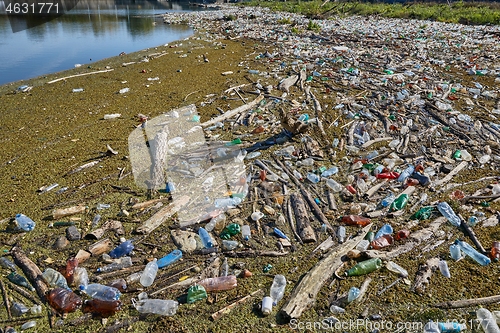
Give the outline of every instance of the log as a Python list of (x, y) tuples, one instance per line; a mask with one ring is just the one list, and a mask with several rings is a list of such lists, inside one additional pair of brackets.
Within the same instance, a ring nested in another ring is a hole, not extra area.
[(32, 260), (28, 258), (24, 252), (19, 246), (15, 245), (11, 250), (12, 257), (16, 265), (20, 267), (26, 277), (29, 281), (34, 287), (40, 299), (44, 302), (46, 301), (45, 295), (49, 290), (49, 285), (45, 281), (42, 275), (41, 271), (38, 267)]
[(304, 243), (315, 242), (317, 241), (314, 231), (310, 225), (308, 216), (305, 205), (303, 201), (298, 194), (294, 193), (290, 197), (292, 205), (294, 209), (297, 225), (298, 233), (300, 237)]
[(430, 282), (431, 277), (434, 271), (438, 269), (439, 258), (434, 257), (427, 260), (425, 264), (420, 265), (419, 269), (416, 274), (414, 285), (412, 290), (419, 294), (423, 294), (427, 286)]
[(218, 122), (221, 122), (238, 114), (248, 110), (254, 107), (260, 103), (264, 98), (264, 96), (260, 95), (258, 97), (251, 102), (243, 105), (235, 109), (226, 112), (222, 115), (205, 122), (201, 124), (201, 127), (207, 127), (212, 125)]
[(107, 70), (103, 70), (91, 72), (78, 74), (64, 77), (52, 80), (46, 83), (50, 84), (63, 80), (76, 77), (91, 75), (101, 73), (109, 72), (115, 70), (113, 69), (105, 69)]
[(453, 301), (448, 301), (440, 303), (433, 305), (434, 307), (446, 309), (450, 309), (467, 307), (481, 305), (496, 303), (500, 302), (500, 295), (493, 295), (495, 296), (491, 296), (479, 298), (463, 300)]
[(359, 234), (341, 245), (333, 249), (305, 275), (295, 287), (290, 298), (279, 312), (288, 320), (300, 317), (305, 310), (312, 306), (320, 289), (332, 275), (338, 266), (342, 265), (342, 257), (355, 247), (366, 235), (371, 230), (372, 224), (369, 224), (361, 230)]
[(186, 205), (189, 201), (190, 197), (183, 195), (175, 200), (171, 203), (159, 211), (147, 220), (139, 227), (136, 230), (137, 233), (148, 234), (154, 230), (158, 227), (170, 217), (174, 214), (182, 207)]

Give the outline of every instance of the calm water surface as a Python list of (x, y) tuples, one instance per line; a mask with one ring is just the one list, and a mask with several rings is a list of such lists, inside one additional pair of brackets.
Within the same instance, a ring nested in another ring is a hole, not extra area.
[[(32, 28), (13, 33), (9, 19), (4, 15), (0, 15), (0, 85), (15, 81), (22, 80), (72, 68), (77, 64), (87, 65), (94, 61), (118, 55), (122, 52), (128, 53), (161, 45), (190, 36), (194, 32), (188, 26), (164, 25), (162, 19), (154, 16), (169, 11), (182, 11), (201, 10), (197, 7), (190, 7), (188, 2), (122, 1), (118, 4), (112, 1), (98, 0), (93, 0), (86, 2), (80, 1), (77, 7), (68, 13), (56, 19)], [(20, 18), (20, 24), (26, 24), (25, 18)]]

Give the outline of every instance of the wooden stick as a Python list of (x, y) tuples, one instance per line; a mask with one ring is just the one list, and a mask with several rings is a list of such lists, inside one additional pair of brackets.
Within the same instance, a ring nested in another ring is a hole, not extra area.
[(388, 141), (393, 139), (393, 137), (380, 137), (382, 138), (378, 138), (370, 140), (361, 145), (362, 148), (367, 148), (373, 144), (384, 141)]
[(500, 302), (500, 295), (496, 295), (492, 296), (484, 297), (480, 298), (470, 299), (454, 301), (448, 301), (440, 303), (433, 305), (434, 307), (446, 309), (450, 309), (467, 307), (471, 306), (484, 305), (489, 304), (496, 303)]
[(12, 256), (16, 265), (18, 265), (22, 270), (24, 274), (30, 282), (35, 288), (40, 299), (45, 303), (45, 294), (48, 292), (49, 288), (42, 275), (41, 271), (35, 263), (28, 258), (24, 252), (19, 246), (15, 245), (11, 251)]
[(102, 70), (93, 72), (85, 73), (78, 74), (65, 77), (56, 79), (48, 82), (46, 83), (50, 84), (63, 80), (71, 78), (83, 76), (96, 74), (101, 73), (109, 72), (115, 70), (113, 69), (109, 69), (105, 70)]
[(288, 255), (288, 252), (266, 251), (260, 251), (250, 250), (248, 251), (242, 251), (236, 252), (232, 251), (228, 252), (224, 252), (224, 254), (228, 257), (245, 258), (250, 257), (254, 257), (252, 258), (263, 256), (276, 257), (280, 257)]
[(487, 252), (480, 242), (472, 228), (467, 224), (463, 218), (459, 215), (460, 219), (460, 225), (461, 227), (481, 253), (486, 254)]
[(158, 227), (170, 217), (174, 214), (182, 207), (188, 203), (190, 199), (187, 195), (183, 195), (159, 211), (147, 220), (137, 229), (137, 233), (148, 234), (154, 230)]
[(10, 282), (8, 284), (9, 288), (17, 292), (21, 295), (26, 298), (32, 302), (37, 305), (41, 304), (41, 302), (35, 297), (27, 291), (20, 287)]
[(500, 194), (495, 194), (495, 195), (477, 196), (467, 196), (459, 200), (464, 204), (465, 204), (473, 200), (483, 200), (488, 199), (493, 200), (499, 198), (500, 198)]
[(303, 201), (298, 194), (294, 193), (290, 196), (291, 203), (294, 209), (297, 226), (298, 233), (300, 237), (304, 243), (317, 242), (316, 236), (309, 222), (309, 217), (307, 213), (305, 205)]
[(246, 301), (257, 294), (264, 291), (261, 289), (259, 289), (244, 297), (236, 301), (216, 312), (211, 315), (212, 320), (217, 320), (225, 314), (229, 313), (233, 308), (242, 303)]
[(372, 280), (370, 277), (367, 277), (364, 281), (359, 290), (360, 290), (360, 292), (358, 298), (355, 299), (355, 301), (360, 303), (362, 302), (368, 288), (368, 287)]
[(235, 109), (226, 112), (222, 115), (205, 122), (201, 124), (202, 127), (206, 127), (225, 120), (245, 111), (246, 111), (254, 107), (260, 103), (264, 98), (264, 96), (260, 95), (258, 97), (251, 102), (243, 105)]
[(12, 316), (10, 307), (10, 303), (8, 297), (5, 287), (5, 286), (2, 280), (0, 280), (0, 289), (1, 289), (4, 302), (7, 312), (9, 321), (10, 320), (12, 320)]
[(355, 247), (365, 236), (371, 230), (372, 224), (369, 224), (361, 230), (358, 236), (354, 237), (343, 244), (333, 249), (319, 262), (308, 272), (304, 276), (295, 287), (290, 298), (280, 311), (287, 319), (299, 318), (305, 310), (313, 304), (320, 289), (332, 275), (336, 268), (342, 264), (342, 257)]
[(459, 165), (452, 170), (448, 175), (441, 179), (434, 182), (432, 185), (433, 188), (436, 188), (441, 186), (449, 181), (457, 174), (468, 165), (468, 162), (466, 161), (462, 161)]

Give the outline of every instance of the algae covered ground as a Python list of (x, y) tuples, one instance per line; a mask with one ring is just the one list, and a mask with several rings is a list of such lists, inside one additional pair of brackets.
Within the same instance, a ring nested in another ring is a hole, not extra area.
[[(220, 114), (218, 108), (228, 111), (244, 104), (237, 94), (223, 94), (226, 89), (246, 83), (250, 92), (259, 79), (262, 86), (279, 84), (277, 78), (271, 75), (263, 78), (248, 73), (248, 69), (271, 71), (275, 61), (261, 57), (266, 51), (272, 54), (276, 48), (272, 42), (245, 38), (211, 39), (209, 34), (200, 32), (191, 38), (131, 54), (103, 60), (81, 68), (0, 87), (0, 211), (1, 229), (8, 229), (9, 220), (17, 213), (25, 213), (38, 223), (34, 231), (21, 234), (2, 232), (0, 236), (2, 249), (6, 256), (14, 244), (18, 244), (41, 269), (63, 267), (67, 259), (94, 242), (90, 240), (71, 241), (64, 249), (53, 249), (56, 238), (65, 234), (65, 227), (50, 227), (52, 210), (82, 204), (88, 207), (86, 214), (76, 215), (74, 221), (83, 235), (87, 234), (98, 203), (110, 204), (111, 208), (98, 212), (106, 219), (120, 219), (124, 225), (126, 238), (140, 237), (132, 232), (152, 214), (119, 217), (120, 209), (127, 209), (130, 198), (147, 201), (147, 191), (135, 185), (128, 156), (128, 135), (140, 124), (139, 113), (151, 118), (195, 102), (202, 122)], [(85, 316), (79, 311), (51, 321), (51, 313), (46, 305), (33, 331), (68, 332), (170, 332), (269, 332), (311, 331), (368, 332), (377, 329), (386, 332), (418, 332), (426, 321), (457, 321), (470, 327), (477, 307), (445, 311), (433, 307), (435, 303), (499, 294), (498, 263), (480, 266), (468, 259), (452, 262), (449, 258), (448, 246), (457, 238), (464, 238), (463, 232), (448, 224), (443, 225), (442, 244), (425, 253), (422, 245), (394, 260), (409, 271), (409, 283), (403, 279), (379, 295), (380, 291), (399, 278), (384, 268), (370, 275), (373, 279), (363, 302), (348, 304), (344, 314), (333, 314), (344, 325), (331, 327), (322, 320), (331, 316), (330, 303), (354, 286), (360, 287), (365, 276), (335, 280), (333, 275), (317, 296), (317, 303), (296, 321), (288, 322), (278, 315), (280, 305), (267, 317), (262, 316), (259, 307), (262, 296), (268, 294), (274, 274), (284, 274), (288, 281), (283, 302), (287, 300), (302, 276), (322, 258), (323, 254), (312, 250), (329, 235), (321, 232), (319, 223), (314, 221), (313, 226), (319, 238), (317, 243), (301, 245), (292, 239), (293, 246), (284, 257), (228, 258), (229, 267), (242, 264), (254, 274), (251, 278), (238, 278), (238, 287), (193, 304), (185, 304), (186, 289), (171, 288), (155, 296), (164, 299), (177, 299), (182, 303), (173, 317), (140, 316), (130, 302), (140, 291), (132, 290), (122, 296), (122, 310), (105, 322)], [(371, 95), (361, 89), (315, 80), (310, 83), (324, 107), (324, 124), (329, 142), (342, 135), (349, 121), (331, 106), (339, 103), (341, 92), (367, 101)], [(163, 256), (176, 248), (169, 235), (176, 222), (170, 220), (138, 243), (133, 256), (136, 265), (142, 265), (150, 258)], [(145, 291), (155, 291), (196, 273), (192, 266), (204, 268), (211, 255), (185, 254), (182, 261), (160, 273), (155, 284)], [(419, 295), (411, 290), (411, 284), (420, 265), (433, 255), (449, 260), (452, 278), (446, 278), (436, 271), (424, 295)], [(261, 222), (264, 232), (255, 236), (246, 246), (263, 250), (277, 250), (277, 240), (270, 230), (278, 224), (278, 215), (267, 215)], [(454, 182), (464, 182), (486, 176), (500, 175), (494, 164), (459, 174)], [(338, 165), (347, 176), (353, 158), (339, 150), (337, 155), (326, 155), (321, 164), (327, 166)], [(487, 248), (500, 237), (499, 226), (474, 229), (478, 237)], [(209, 315), (259, 289), (264, 290), (214, 322)], [(384, 217), (374, 220), (376, 229), (390, 222), (395, 230), (406, 228), (409, 218), (405, 215), (394, 219)], [(219, 132), (221, 140), (229, 140), (254, 130), (260, 123), (248, 127), (242, 126), (234, 131), (227, 127)], [(337, 227), (339, 218), (350, 210), (348, 203), (339, 202), (339, 210), (331, 214), (331, 223)], [(1, 325), (18, 327), (28, 319), (10, 321), (3, 305), (0, 310)], [(277, 121), (277, 106), (257, 116), (265, 124)], [(71, 78), (49, 84), (51, 80), (79, 73), (113, 69), (103, 73)], [(487, 186), (490, 182), (480, 182), (459, 188), (469, 194)], [(81, 265), (91, 272), (102, 265), (99, 258), (93, 257)], [(281, 131), (269, 125), (270, 130), (243, 143), (250, 144)], [(74, 168), (97, 159), (103, 159), (96, 166), (68, 175)], [(9, 299), (31, 305), (29, 301), (7, 287)], [(240, 218), (246, 221), (252, 212), (252, 204), (242, 204)], [(449, 191), (439, 194), (429, 193), (431, 202), (450, 199)], [(288, 99), (304, 101), (304, 94), (293, 86)], [(37, 189), (55, 183), (60, 185), (54, 190), (39, 195)], [(493, 77), (477, 78), (484, 86), (494, 86)], [(493, 202), (485, 211), (492, 216), (500, 206)], [(22, 84), (33, 86), (29, 93), (15, 91)], [(118, 151), (118, 155), (106, 156), (106, 144)], [(453, 70), (442, 73), (443, 77), (454, 78), (460, 75)], [(428, 220), (413, 226), (412, 231), (428, 226)], [(103, 115), (120, 113), (120, 118), (105, 120)], [(358, 229), (348, 226), (347, 235), (355, 235)], [(242, 96), (249, 102), (257, 96), (247, 93)], [(118, 245), (119, 237), (110, 232), (109, 237)], [(295, 136), (292, 144), (300, 145), (301, 136)], [(267, 263), (274, 267), (268, 272), (262, 272)], [(271, 153), (263, 150), (263, 158), (271, 159)], [(283, 230), (292, 235), (289, 225), (282, 225)], [(356, 261), (347, 259), (346, 267), (352, 267)], [(64, 193), (56, 194), (60, 187), (69, 187)], [(497, 304), (488, 306), (489, 310), (500, 310)], [(124, 94), (117, 93), (126, 86), (130, 91)], [(8, 271), (2, 268), (1, 274), (4, 281)], [(368, 319), (358, 321), (363, 312)], [(319, 134), (314, 129), (310, 134), (315, 137)], [(329, 126), (337, 120), (341, 123), (336, 126)], [(154, 197), (168, 196), (157, 192)], [(471, 78), (460, 77), (461, 83)], [(450, 145), (461, 144), (456, 139)], [(83, 92), (72, 91), (83, 87)]]

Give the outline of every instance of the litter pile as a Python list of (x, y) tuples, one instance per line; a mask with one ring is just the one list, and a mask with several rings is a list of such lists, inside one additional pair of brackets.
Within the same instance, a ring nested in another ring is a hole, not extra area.
[[(194, 38), (220, 42), (223, 37), (249, 43), (260, 41), (255, 52), (239, 63), (249, 83), (234, 85), (219, 95), (222, 99), (239, 98), (244, 105), (202, 122), (196, 111), (198, 105), (190, 105), (149, 120), (141, 114), (141, 123), (129, 138), (130, 158), (137, 186), (148, 187), (149, 201), (142, 191), (116, 187), (130, 195), (117, 217), (102, 218), (106, 203), (90, 209), (85, 204), (52, 211), (53, 228), (66, 227), (66, 235), (58, 238), (54, 248), (62, 252), (69, 241), (91, 244), (68, 258), (66, 266), (59, 270), (45, 259), (43, 272), (17, 244), (0, 262), (3, 272), (12, 271), (0, 284), (10, 322), (24, 322), (22, 330), (36, 325), (43, 304), (59, 315), (81, 310), (88, 315), (70, 320), (52, 318), (51, 326), (79, 325), (92, 317), (109, 318), (128, 310), (131, 316), (107, 328), (111, 332), (144, 319), (136, 313), (172, 316), (196, 302), (208, 302), (214, 310), (205, 315), (216, 321), (246, 301), (254, 299), (256, 319), (275, 313), (278, 323), (286, 323), (316, 309), (310, 317), (332, 327), (350, 318), (367, 318), (374, 322), (393, 314), (385, 302), (376, 303), (393, 288), (422, 300), (432, 292), (437, 269), (445, 278), (458, 279), (456, 265), (470, 274), (467, 280), (485, 284), (493, 277), (500, 254), (498, 231), (500, 191), (500, 128), (497, 84), (500, 72), (497, 63), (499, 27), (471, 27), (423, 21), (406, 21), (355, 17), (311, 22), (298, 15), (269, 12), (261, 8), (225, 8), (217, 11), (166, 14), (165, 23), (188, 22), (200, 31)], [(500, 297), (491, 290), (470, 300), (431, 298), (433, 308), (462, 308), (498, 302)], [(424, 327), (427, 317), (418, 318), (424, 332), (455, 332), (471, 327), (450, 322), (443, 312)], [(8, 231), (28, 232), (40, 227), (24, 212), (11, 219)], [(237, 292), (241, 281), (269, 275), (273, 279), (250, 292)], [(83, 236), (70, 216), (92, 216), (88, 233)], [(492, 313), (482, 308), (476, 312), (483, 325), (496, 325)], [(217, 297), (235, 290), (226, 306), (217, 306)], [(77, 174), (101, 161), (84, 164), (67, 174)], [(395, 281), (372, 282), (390, 271)], [(170, 237), (177, 248), (167, 252), (161, 242), (171, 244)], [(40, 195), (58, 188), (56, 184), (40, 189)], [(5, 283), (16, 297), (14, 302), (8, 299)], [(454, 313), (470, 324), (468, 313)], [(118, 154), (108, 146), (106, 159)], [(123, 225), (137, 222), (132, 231)], [(364, 311), (355, 311), (357, 305), (365, 304)], [(204, 99), (199, 108), (211, 103)], [(183, 261), (197, 264), (180, 266)], [(363, 282), (355, 277), (367, 275)]]

